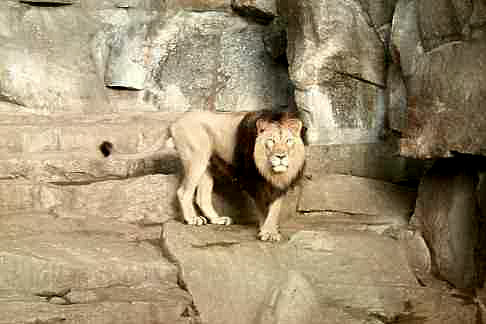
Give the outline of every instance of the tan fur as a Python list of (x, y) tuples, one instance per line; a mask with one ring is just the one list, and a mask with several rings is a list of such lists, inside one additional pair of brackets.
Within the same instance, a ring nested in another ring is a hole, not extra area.
[[(244, 117), (246, 113), (223, 113), (201, 112), (187, 112), (171, 126), (171, 136), (184, 167), (184, 178), (177, 192), (184, 219), (188, 224), (201, 225), (211, 223), (228, 225), (232, 222), (231, 218), (219, 216), (212, 205), (211, 196), (214, 182), (211, 174), (208, 169), (211, 156), (215, 155), (231, 166), (234, 156), (238, 126)], [(285, 190), (303, 168), (305, 156), (304, 145), (300, 137), (301, 121), (296, 119), (289, 119), (281, 124), (262, 120), (257, 120), (258, 135), (256, 139), (253, 158), (258, 169), (265, 180), (278, 189)], [(263, 240), (281, 240), (278, 231), (278, 216), (280, 212), (282, 196), (271, 201), (267, 201), (257, 198), (262, 211), (265, 215), (260, 224), (259, 238)], [(194, 201), (198, 205), (204, 216), (199, 216), (194, 207)]]

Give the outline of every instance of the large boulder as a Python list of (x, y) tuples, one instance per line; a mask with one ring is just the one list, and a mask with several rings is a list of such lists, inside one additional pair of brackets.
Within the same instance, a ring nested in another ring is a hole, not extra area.
[(144, 228), (107, 220), (60, 219), (50, 214), (34, 213), (3, 215), (0, 220), (1, 231), (0, 236), (0, 291), (0, 323), (126, 323), (190, 324), (198, 318), (194, 315), (191, 296), (177, 284), (177, 267), (162, 257), (160, 249), (157, 245), (148, 242), (157, 242), (156, 235), (160, 235), (160, 227), (155, 231), (151, 228)]
[(383, 89), (385, 85), (384, 47), (366, 11), (364, 11), (359, 1), (306, 1), (284, 1), (284, 11), (288, 19), (288, 37), (289, 43), (287, 52), (290, 76), (296, 87), (295, 95), (298, 108), (307, 113), (308, 134), (310, 141), (322, 144), (348, 144), (377, 142), (383, 127), (385, 107)]
[(245, 19), (222, 12), (214, 12), (194, 13), (184, 12), (176, 15), (167, 22), (157, 27), (152, 46), (152, 76), (143, 95), (143, 100), (150, 102), (159, 110), (168, 111), (184, 111), (188, 109), (205, 109), (221, 111), (230, 111), (253, 110), (287, 105), (288, 78), (286, 67), (275, 63), (265, 50), (263, 40), (266, 28), (260, 25), (248, 23)]
[(109, 111), (108, 101), (104, 91), (104, 86), (98, 75), (91, 53), (90, 41), (99, 26), (95, 21), (91, 19), (81, 10), (72, 6), (55, 7), (33, 6), (9, 0), (0, 3), (0, 37), (2, 45), (0, 47), (0, 98), (15, 105), (28, 107), (30, 111), (38, 112), (84, 112)]
[(291, 239), (277, 244), (270, 244), (255, 240), (256, 228), (233, 225), (225, 227), (218, 226), (194, 227), (170, 221), (164, 225), (162, 240), (168, 254), (180, 267), (180, 278), (192, 296), (203, 323), (232, 323), (236, 324), (259, 323), (284, 323), (289, 324), (328, 323), (332, 324), (385, 323), (399, 320), (419, 321), (427, 324), (462, 323), (475, 324), (476, 309), (474, 305), (464, 306), (460, 300), (452, 298), (435, 289), (421, 288), (409, 268), (402, 242), (376, 234), (361, 232), (337, 230), (324, 230), (314, 224), (305, 224), (305, 216), (300, 221), (299, 231), (294, 228), (283, 228), (284, 234)]
[(476, 189), (478, 185), (478, 172), (470, 160), (452, 159), (445, 159), (435, 163), (425, 176), (420, 184), (416, 208), (414, 217), (419, 229), (429, 248), (432, 260), (432, 272), (459, 288), (468, 288), (480, 286), (479, 280), (480, 262), (477, 253), (480, 249), (480, 212)]
[[(484, 154), (486, 135), (484, 131), (486, 124), (486, 119), (482, 111), (482, 107), (485, 88), (486, 43), (484, 33), (484, 24), (476, 24), (476, 17), (485, 11), (482, 6), (469, 3), (442, 1), (433, 4), (426, 1), (415, 1), (403, 0), (398, 2), (393, 22), (391, 40), (392, 56), (395, 63), (400, 65), (407, 93), (407, 112), (405, 122), (398, 125), (404, 137), (401, 143), (401, 151), (403, 155), (420, 158), (448, 157), (453, 152), (473, 154)], [(395, 81), (396, 87), (402, 87)]]

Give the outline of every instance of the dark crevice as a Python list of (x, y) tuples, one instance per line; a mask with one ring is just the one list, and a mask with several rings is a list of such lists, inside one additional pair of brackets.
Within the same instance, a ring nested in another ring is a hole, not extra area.
[(199, 317), (200, 313), (194, 301), (194, 298), (188, 287), (188, 286), (183, 277), (182, 266), (174, 254), (171, 253), (168, 247), (164, 226), (162, 226), (162, 230), (160, 242), (160, 246), (159, 246), (161, 250), (162, 256), (168, 260), (176, 266), (178, 270), (177, 273), (177, 285), (183, 290), (188, 293), (191, 298), (191, 305), (185, 309), (181, 315), (183, 317), (193, 317), (196, 321), (196, 323), (200, 323), (200, 319)]
[(19, 2), (23, 3), (28, 4), (32, 6), (41, 7), (58, 7), (72, 5), (73, 3), (68, 2), (64, 3), (60, 2), (50, 2), (32, 1), (22, 1), (22, 0)]

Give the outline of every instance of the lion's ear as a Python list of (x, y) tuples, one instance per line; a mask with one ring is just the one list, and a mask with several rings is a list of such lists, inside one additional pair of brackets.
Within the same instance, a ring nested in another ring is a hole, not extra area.
[(267, 120), (263, 119), (258, 119), (256, 122), (257, 133), (259, 134), (267, 129), (270, 124)]
[(299, 135), (303, 126), (302, 121), (298, 119), (290, 118), (292, 119), (287, 119), (283, 124), (284, 126), (288, 128), (295, 134)]

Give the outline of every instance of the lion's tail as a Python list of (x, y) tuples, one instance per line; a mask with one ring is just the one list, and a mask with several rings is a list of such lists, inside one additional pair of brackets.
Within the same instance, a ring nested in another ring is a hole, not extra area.
[(156, 142), (152, 148), (147, 151), (139, 153), (121, 153), (116, 151), (115, 145), (111, 142), (106, 140), (102, 142), (99, 146), (99, 150), (105, 158), (111, 156), (119, 158), (128, 159), (134, 159), (147, 158), (161, 156), (169, 154), (177, 154), (175, 148), (175, 144), (171, 136), (167, 139), (161, 139)]

